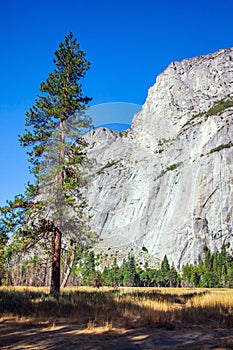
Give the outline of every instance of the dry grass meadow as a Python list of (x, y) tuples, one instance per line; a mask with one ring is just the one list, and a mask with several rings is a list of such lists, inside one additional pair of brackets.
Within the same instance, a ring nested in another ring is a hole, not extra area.
[(183, 289), (161, 288), (121, 288), (117, 290), (106, 288), (95, 289), (90, 287), (68, 288), (62, 290), (59, 301), (49, 296), (47, 288), (21, 287), (0, 287), (0, 349), (7, 349), (99, 349), (219, 349), (233, 349), (233, 289)]

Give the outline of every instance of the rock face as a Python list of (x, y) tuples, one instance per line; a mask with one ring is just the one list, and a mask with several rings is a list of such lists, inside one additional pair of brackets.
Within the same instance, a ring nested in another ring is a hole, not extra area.
[(89, 143), (88, 154), (94, 164), (93, 177), (87, 192), (87, 198), (90, 208), (92, 230), (99, 234), (99, 246), (114, 247), (136, 245), (140, 248), (144, 246), (155, 258), (162, 259), (166, 253), (169, 260), (179, 268), (185, 263), (197, 261), (205, 244), (213, 250), (221, 249), (221, 245), (232, 241), (233, 195), (233, 49), (227, 49), (208, 55), (171, 63), (165, 71), (157, 77), (155, 85), (149, 89), (148, 97), (140, 112), (134, 117), (131, 129), (120, 133), (103, 128), (91, 131), (85, 136)]

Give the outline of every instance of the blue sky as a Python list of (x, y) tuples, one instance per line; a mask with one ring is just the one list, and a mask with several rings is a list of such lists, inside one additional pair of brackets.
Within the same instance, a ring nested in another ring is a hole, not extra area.
[[(233, 33), (232, 22), (233, 4), (232, 0), (212, 1), (201, 0), (193, 1), (159, 1), (153, 0), (135, 1), (127, 0), (110, 1), (49, 0), (31, 1), (1, 0), (0, 20), (1, 36), (0, 74), (1, 78), (0, 91), (0, 159), (1, 163), (0, 180), (0, 205), (4, 204), (6, 199), (11, 199), (16, 194), (22, 192), (29, 176), (26, 150), (20, 148), (17, 139), (18, 134), (22, 134), (24, 130), (25, 112), (33, 105), (41, 83), (53, 69), (53, 54), (59, 44), (71, 30), (76, 36), (91, 63), (91, 68), (83, 82), (85, 93), (93, 98), (92, 105), (115, 102), (123, 102), (139, 105), (144, 103), (149, 87), (154, 84), (156, 77), (170, 62), (213, 52), (219, 49), (233, 46)], [(117, 122), (115, 119), (107, 122)]]

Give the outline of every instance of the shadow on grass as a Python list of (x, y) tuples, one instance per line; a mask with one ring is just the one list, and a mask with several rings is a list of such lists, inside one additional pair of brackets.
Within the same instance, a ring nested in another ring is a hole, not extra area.
[[(203, 338), (203, 329), (207, 327), (209, 332), (221, 327), (227, 332), (232, 332), (233, 322), (231, 311), (224, 305), (216, 306), (192, 306), (186, 307), (186, 303), (198, 295), (205, 295), (208, 291), (180, 293), (153, 290), (149, 291), (106, 290), (102, 291), (76, 291), (62, 292), (59, 301), (50, 297), (45, 291), (27, 290), (21, 291), (0, 289), (0, 315), (2, 319), (0, 349), (7, 349), (37, 349), (128, 349), (139, 349), (143, 348), (156, 349), (162, 344), (168, 348), (179, 348), (185, 341), (192, 342), (192, 334), (187, 339), (179, 338), (178, 334), (201, 326), (201, 333)], [(219, 334), (215, 340), (224, 338), (226, 334), (224, 335)], [(201, 342), (197, 335), (195, 342)], [(119, 338), (121, 343), (120, 348), (118, 342)], [(22, 319), (28, 318), (28, 322)], [(153, 339), (153, 345), (149, 344)], [(161, 336), (165, 332), (166, 336)], [(214, 339), (214, 334), (210, 340)]]
[[(114, 325), (121, 326), (142, 326), (150, 324), (156, 324), (163, 326), (175, 319), (177, 321), (183, 321), (182, 313), (183, 309), (179, 310), (175, 310), (172, 305), (176, 304), (183, 305), (197, 295), (202, 295), (207, 292), (193, 292), (180, 295), (172, 293), (163, 293), (154, 290), (148, 291), (127, 291), (121, 290), (89, 291), (76, 291), (62, 292), (59, 301), (51, 297), (47, 292), (27, 289), (25, 290), (6, 290), (0, 290), (0, 315), (10, 315), (19, 317), (30, 317), (39, 320), (46, 320), (51, 322), (61, 319), (67, 319), (80, 325), (86, 325), (90, 321), (102, 326), (106, 322), (114, 322)], [(153, 303), (157, 303), (160, 308), (152, 307)], [(189, 314), (194, 315), (195, 310)], [(213, 310), (212, 314), (217, 310)]]
[(20, 349), (41, 350), (77, 350), (126, 350), (149, 349), (187, 349), (191, 350), (219, 348), (232, 349), (233, 343), (232, 331), (201, 329), (191, 329), (184, 331), (170, 331), (162, 329), (156, 329), (152, 327), (143, 327), (129, 330), (125, 329), (112, 329), (110, 332), (99, 328), (92, 330), (81, 330), (74, 325), (67, 325), (63, 323), (54, 326), (20, 327), (9, 322), (6, 328), (1, 330), (0, 346), (2, 350), (16, 350)]

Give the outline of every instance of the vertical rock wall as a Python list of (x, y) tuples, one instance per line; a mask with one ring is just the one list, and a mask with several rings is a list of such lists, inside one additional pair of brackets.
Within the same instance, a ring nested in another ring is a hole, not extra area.
[(86, 135), (89, 144), (88, 153), (94, 164), (92, 179), (86, 196), (90, 207), (92, 230), (98, 234), (101, 244), (105, 247), (122, 247), (133, 243), (140, 247), (145, 246), (151, 254), (161, 259), (167, 254), (169, 260), (179, 267), (188, 262), (194, 262), (203, 251), (203, 246), (207, 245), (213, 250), (220, 249), (223, 243), (232, 242), (233, 194), (233, 48), (219, 51), (213, 54), (173, 63), (158, 77), (154, 86), (150, 88), (147, 99), (140, 112), (134, 117), (132, 128), (120, 134), (103, 128), (92, 131)]

